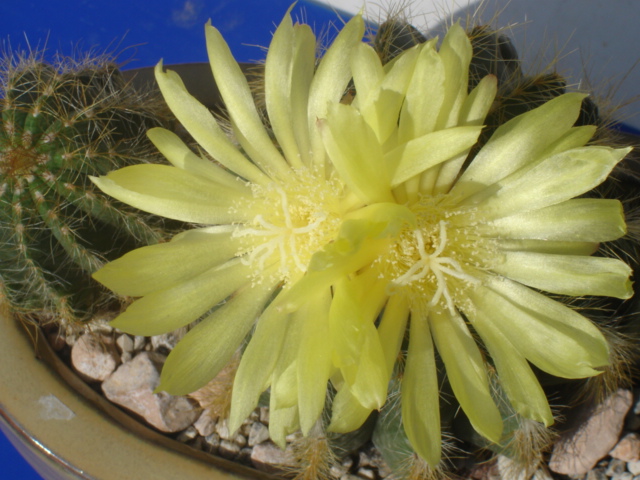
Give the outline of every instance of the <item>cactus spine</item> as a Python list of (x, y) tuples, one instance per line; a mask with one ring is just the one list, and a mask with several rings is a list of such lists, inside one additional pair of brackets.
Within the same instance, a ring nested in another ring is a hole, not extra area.
[(53, 315), (65, 327), (87, 318), (93, 306), (103, 304), (109, 295), (89, 277), (106, 260), (115, 258), (131, 248), (158, 241), (162, 235), (161, 224), (126, 206), (117, 203), (93, 187), (87, 175), (99, 175), (128, 164), (158, 158), (145, 136), (147, 128), (166, 123), (168, 116), (161, 102), (152, 94), (138, 91), (127, 83), (111, 58), (105, 56), (79, 61), (64, 59), (51, 66), (43, 62), (40, 54), (22, 55), (8, 54), (2, 61), (0, 73), (2, 118), (0, 125), (0, 290), (13, 310), (23, 318), (30, 318), (35, 314)]

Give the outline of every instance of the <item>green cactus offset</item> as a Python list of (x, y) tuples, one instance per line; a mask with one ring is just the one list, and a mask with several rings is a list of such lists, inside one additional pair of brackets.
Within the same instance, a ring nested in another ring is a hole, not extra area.
[(23, 319), (52, 318), (66, 328), (86, 319), (95, 306), (104, 305), (111, 295), (89, 276), (106, 261), (117, 257), (134, 247), (157, 242), (162, 236), (162, 223), (107, 197), (93, 187), (87, 176), (103, 174), (128, 164), (152, 161), (158, 157), (144, 134), (148, 128), (168, 123), (169, 113), (155, 93), (139, 91), (126, 81), (110, 56), (87, 57), (82, 60), (60, 59), (51, 64), (44, 63), (41, 54), (5, 54), (0, 69), (2, 118), (0, 125), (0, 294), (5, 296), (12, 310)]

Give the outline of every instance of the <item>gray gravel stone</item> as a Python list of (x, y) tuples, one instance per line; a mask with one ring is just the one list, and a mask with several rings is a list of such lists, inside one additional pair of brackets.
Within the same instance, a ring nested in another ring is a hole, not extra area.
[(597, 468), (588, 472), (585, 478), (585, 480), (607, 480), (607, 476), (603, 468)]
[(76, 342), (78, 339), (78, 334), (76, 333), (67, 333), (65, 337), (65, 342), (68, 346), (73, 347), (73, 346)]
[(182, 328), (172, 332), (150, 337), (151, 344), (153, 351), (156, 351), (160, 353), (167, 354), (173, 349), (186, 333), (186, 329)]
[(633, 475), (629, 472), (623, 472), (623, 473), (615, 475), (612, 478), (616, 480), (633, 480)]
[(537, 470), (532, 478), (532, 480), (553, 480), (553, 478), (549, 472), (544, 469), (540, 468), (542, 469)]
[(261, 471), (274, 474), (281, 473), (283, 469), (291, 468), (296, 465), (294, 457), (290, 451), (280, 449), (280, 448), (271, 442), (265, 442), (254, 446), (251, 456), (251, 461), (254, 467)]
[(153, 393), (160, 380), (160, 372), (165, 359), (163, 355), (152, 352), (141, 352), (129, 362), (120, 366), (109, 378), (102, 383), (102, 389), (106, 397), (111, 401), (141, 416), (151, 425), (161, 431), (171, 433), (181, 431), (192, 425), (200, 415), (201, 409), (197, 407), (186, 397), (169, 395), (165, 392)]
[(198, 434), (198, 433), (195, 427), (191, 426), (185, 430), (179, 433), (179, 434), (176, 439), (182, 443), (186, 443), (194, 439), (195, 439)]
[(205, 436), (204, 439), (208, 451), (212, 453), (217, 453), (218, 450), (220, 445), (221, 440), (218, 434), (216, 433), (212, 433), (212, 434)]
[(248, 446), (252, 447), (266, 441), (270, 438), (268, 428), (260, 422), (256, 422), (251, 425), (248, 438)]
[(606, 475), (611, 477), (621, 474), (626, 471), (626, 462), (616, 459), (612, 459), (609, 464), (606, 470)]
[(348, 473), (348, 468), (347, 468), (342, 465), (333, 465), (330, 470), (330, 474), (333, 478), (340, 479), (340, 478)]
[(247, 438), (243, 435), (239, 434), (232, 437), (231, 441), (232, 441), (241, 448), (243, 448), (247, 446)]
[(269, 425), (269, 411), (268, 407), (260, 407), (259, 410), (259, 419), (261, 423), (267, 426)]
[(376, 475), (375, 471), (371, 468), (363, 467), (358, 469), (358, 476), (365, 479), (370, 480), (375, 480), (376, 476)]
[(251, 463), (251, 459), (252, 449), (246, 447), (241, 449), (237, 457), (236, 456), (236, 461), (245, 464), (250, 465)]
[(116, 338), (116, 343), (121, 353), (127, 352), (131, 354), (134, 350), (134, 342), (131, 336), (125, 334), (121, 334)]
[(228, 428), (226, 420), (222, 420), (217, 423), (215, 427), (215, 432), (219, 435), (221, 439), (225, 440), (229, 440), (231, 437), (231, 435)]
[(614, 448), (610, 451), (610, 456), (616, 459), (622, 460), (626, 462), (634, 462), (640, 460), (640, 435), (637, 433), (628, 433), (621, 438)]
[(86, 333), (78, 338), (71, 350), (71, 361), (73, 366), (84, 380), (90, 382), (103, 381), (109, 377), (115, 370), (120, 361), (120, 359), (111, 336)]
[(137, 353), (138, 352), (142, 351), (147, 344), (147, 338), (143, 336), (137, 335), (135, 337), (134, 335), (134, 340), (133, 351)]
[(129, 335), (125, 334), (120, 334), (116, 340), (116, 344), (119, 350), (122, 363), (126, 363), (132, 359), (134, 351), (134, 341)]
[(231, 441), (222, 439), (220, 443), (218, 453), (221, 457), (226, 458), (232, 460), (236, 458), (240, 452), (240, 447), (235, 443)]
[(573, 419), (575, 426), (562, 435), (554, 447), (549, 466), (552, 471), (567, 475), (580, 475), (588, 472), (603, 458), (608, 454), (618, 441), (623, 425), (625, 417), (632, 405), (633, 399), (631, 391), (624, 389), (620, 389), (600, 404), (591, 409), (576, 410), (576, 415)]
[(633, 462), (628, 462), (627, 467), (628, 471), (634, 475), (640, 475), (640, 461), (635, 461)]
[(198, 432), (201, 436), (205, 437), (211, 434), (215, 431), (216, 424), (211, 417), (208, 410), (204, 410), (194, 425)]
[(522, 466), (505, 455), (499, 455), (497, 458), (497, 464), (498, 470), (502, 479), (517, 480), (529, 480), (533, 474), (533, 470), (536, 466), (535, 464), (528, 472), (522, 468)]

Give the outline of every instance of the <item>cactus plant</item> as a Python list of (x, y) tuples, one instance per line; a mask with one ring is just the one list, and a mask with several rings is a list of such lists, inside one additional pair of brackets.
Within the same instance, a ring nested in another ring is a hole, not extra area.
[(106, 302), (110, 295), (89, 277), (107, 260), (114, 258), (134, 247), (157, 242), (162, 235), (161, 223), (105, 196), (88, 181), (88, 175), (101, 174), (133, 162), (140, 163), (157, 157), (145, 136), (145, 129), (168, 122), (169, 113), (155, 94), (137, 90), (124, 80), (112, 57), (104, 55), (76, 60), (61, 58), (50, 64), (44, 62), (42, 53), (23, 54), (10, 52), (2, 60), (0, 74), (2, 116), (0, 126), (0, 294), (5, 296), (13, 310), (23, 318), (32, 318), (36, 313), (52, 316), (65, 327), (87, 318), (92, 308)]
[[(308, 438), (298, 445), (305, 478), (325, 477), (337, 439), (325, 431), (348, 432), (380, 414), (372, 437), (402, 478), (435, 478), (443, 474), (441, 434), (463, 436), (455, 410), (461, 404), (479, 437), (495, 449), (524, 432), (536, 455), (548, 438), (534, 433), (553, 422), (552, 410), (527, 360), (560, 377), (579, 378), (598, 374), (614, 358), (615, 346), (591, 321), (556, 300), (562, 296), (611, 295), (623, 300), (631, 296), (628, 267), (620, 259), (591, 257), (598, 244), (624, 235), (625, 221), (616, 199), (586, 203), (572, 199), (599, 185), (628, 150), (585, 146), (596, 128), (574, 128), (591, 122), (597, 112), (580, 94), (564, 95), (564, 80), (555, 74), (527, 77), (521, 73), (515, 52), (501, 35), (483, 28), (475, 29), (468, 40), (457, 25), (439, 50), (412, 28), (390, 24), (392, 47), (379, 40), (379, 60), (369, 46), (361, 45), (362, 23), (357, 17), (319, 63), (313, 55), (315, 40), (306, 26), (293, 25), (288, 15), (277, 31), (266, 63), (265, 126), (244, 78), (216, 29), (206, 28), (214, 73), (229, 110), (231, 122), (215, 119), (187, 93), (177, 75), (157, 67), (156, 77), (172, 109), (208, 155), (198, 156), (169, 131), (154, 128), (149, 135), (174, 167), (132, 166), (92, 179), (102, 190), (129, 203), (170, 218), (201, 223), (206, 227), (182, 233), (166, 244), (139, 249), (105, 266), (94, 276), (121, 294), (142, 297), (113, 323), (129, 333), (152, 334), (189, 324), (193, 327), (168, 358), (160, 388), (184, 394), (204, 385), (246, 343), (233, 392), (230, 423), (235, 429), (270, 386), (272, 439), (283, 445), (286, 434), (300, 427)], [(15, 154), (8, 173), (30, 170), (12, 195), (20, 197), (33, 181), (36, 162), (18, 162)], [(582, 167), (579, 187), (555, 197), (558, 175), (565, 180), (576, 171), (567, 166)], [(573, 232), (563, 226), (558, 215), (585, 206)], [(556, 339), (563, 357), (558, 360), (536, 329)], [(547, 261), (557, 276), (540, 273), (534, 257)], [(547, 244), (534, 228), (519, 230), (519, 220), (553, 237)], [(590, 266), (599, 269), (589, 280), (581, 277)], [(351, 76), (354, 96), (342, 97)], [(101, 164), (88, 172), (97, 177), (106, 173)], [(529, 330), (538, 342), (531, 349), (527, 343)], [(513, 359), (519, 378), (505, 365)], [(46, 171), (37, 178), (41, 185), (51, 176)], [(40, 195), (32, 194), (31, 203), (38, 208)], [(447, 397), (448, 406), (438, 405), (439, 395)], [(409, 46), (426, 44), (404, 56)], [(438, 93), (438, 82), (452, 84)], [(552, 299), (532, 289), (551, 291)], [(86, 256), (71, 254), (73, 264)], [(51, 229), (57, 240), (63, 227)], [(486, 113), (488, 128), (480, 137)], [(606, 229), (598, 227), (607, 215)]]

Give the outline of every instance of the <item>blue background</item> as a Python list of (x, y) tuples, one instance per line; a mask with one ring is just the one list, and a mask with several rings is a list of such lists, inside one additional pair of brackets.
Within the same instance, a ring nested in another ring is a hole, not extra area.
[[(41, 50), (46, 48), (45, 58), (51, 60), (57, 50), (66, 56), (86, 51), (118, 53), (119, 61), (126, 62), (125, 69), (153, 66), (163, 57), (165, 64), (208, 61), (204, 38), (204, 25), (209, 19), (222, 32), (238, 61), (248, 62), (264, 59), (264, 53), (258, 46), (268, 47), (272, 33), (291, 4), (292, 0), (210, 0), (165, 0), (143, 1), (138, 0), (82, 1), (57, 0), (13, 1), (3, 0), (0, 4), (0, 46), (3, 52)], [(37, 480), (41, 479), (0, 432), (0, 479), (5, 480)], [(330, 22), (341, 23), (335, 12), (310, 2), (301, 1), (296, 4), (292, 13), (295, 18), (304, 20), (315, 28), (317, 33), (325, 31)]]
[[(23, 0), (19, 2), (2, 1), (0, 7), (0, 17), (4, 26), (0, 30), (0, 37), (5, 48), (20, 49), (47, 49), (50, 55), (55, 50), (68, 55), (76, 51), (119, 52), (121, 61), (128, 61), (126, 69), (154, 65), (163, 57), (165, 64), (207, 61), (204, 37), (204, 25), (209, 19), (222, 33), (239, 61), (252, 61), (264, 59), (263, 51), (257, 46), (268, 46), (272, 33), (293, 1), (289, 0), (181, 0), (112, 0), (108, 1)], [(320, 31), (332, 20), (339, 18), (331, 10), (307, 1), (299, 1), (292, 10), (294, 18), (303, 19)]]

